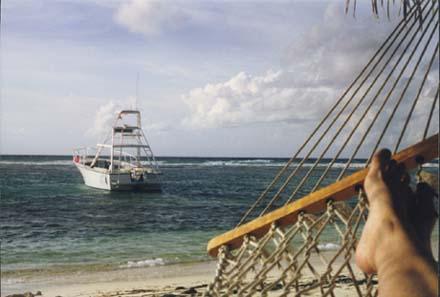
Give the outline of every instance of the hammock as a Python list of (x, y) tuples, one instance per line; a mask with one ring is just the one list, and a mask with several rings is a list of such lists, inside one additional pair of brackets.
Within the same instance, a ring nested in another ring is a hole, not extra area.
[[(438, 72), (439, 35), (438, 2), (426, 0), (412, 5), (406, 0), (404, 16), (353, 82), (330, 109), (306, 140), (244, 215), (234, 229), (212, 239), (208, 244), (208, 254), (218, 258), (216, 275), (204, 296), (307, 296), (311, 294), (326, 296), (337, 296), (339, 283), (348, 283), (352, 291), (346, 291), (347, 296), (377, 296), (377, 277), (364, 275), (353, 262), (356, 245), (368, 213), (368, 205), (362, 186), (372, 155), (381, 147), (393, 148), (395, 160), (405, 164), (407, 169), (415, 169), (419, 181), (423, 179), (424, 164), (438, 157), (438, 125), (432, 124), (434, 111), (438, 114), (439, 87)], [(367, 162), (359, 169), (358, 156), (368, 156)], [(348, 156), (341, 165), (341, 156)]]

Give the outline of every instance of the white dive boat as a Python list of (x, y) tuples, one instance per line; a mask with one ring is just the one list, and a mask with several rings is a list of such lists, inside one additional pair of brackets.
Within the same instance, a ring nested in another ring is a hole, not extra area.
[(81, 148), (74, 150), (73, 162), (79, 170), (83, 178), (86, 185), (91, 187), (109, 190), (122, 190), (161, 191), (160, 173), (161, 173), (141, 126), (141, 116), (139, 110), (122, 110), (118, 115), (111, 131), (111, 136), (107, 137), (103, 144), (98, 144), (96, 148)]

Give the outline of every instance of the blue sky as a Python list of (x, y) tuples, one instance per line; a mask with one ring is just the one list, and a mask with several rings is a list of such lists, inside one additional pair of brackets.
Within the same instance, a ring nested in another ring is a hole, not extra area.
[(102, 136), (116, 110), (133, 106), (136, 92), (136, 75), (140, 76), (138, 106), (143, 114), (143, 123), (155, 154), (165, 156), (216, 156), (285, 157), (291, 155), (329, 106), (367, 60), (395, 22), (384, 19), (374, 19), (368, 5), (359, 5), (356, 19), (344, 13), (344, 1), (186, 1), (96, 0), (72, 1), (66, 0), (22, 1), (2, 0), (1, 54), (1, 154), (70, 154), (73, 148), (95, 144)]

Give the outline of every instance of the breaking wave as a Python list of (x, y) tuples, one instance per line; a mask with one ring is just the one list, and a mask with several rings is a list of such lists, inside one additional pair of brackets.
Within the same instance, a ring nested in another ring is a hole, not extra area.
[(329, 251), (338, 250), (340, 247), (340, 245), (333, 243), (324, 243), (322, 244), (318, 244), (318, 249), (320, 249), (322, 251)]
[(127, 264), (121, 265), (118, 267), (123, 268), (134, 268), (147, 267), (162, 266), (166, 264), (166, 262), (161, 258), (156, 258), (152, 259), (149, 259), (137, 261), (128, 261)]
[[(277, 161), (273, 160), (265, 160), (220, 160), (214, 161), (192, 162), (178, 162), (162, 161), (158, 161), (159, 166), (168, 167), (194, 166), (195, 167), (282, 167), (286, 165), (286, 162)], [(350, 168), (361, 168), (365, 167), (365, 163), (354, 163), (350, 164)], [(331, 166), (334, 168), (344, 168), (346, 163), (335, 163)], [(314, 166), (314, 163), (306, 163), (301, 166), (308, 168)], [(326, 162), (327, 163), (320, 163), (315, 166), (320, 167), (326, 167), (330, 164)], [(298, 166), (298, 163), (292, 163), (291, 166), (292, 167)]]

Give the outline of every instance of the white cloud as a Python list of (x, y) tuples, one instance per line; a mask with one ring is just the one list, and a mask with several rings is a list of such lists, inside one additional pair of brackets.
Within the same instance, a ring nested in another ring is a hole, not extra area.
[(123, 3), (117, 10), (115, 16), (116, 22), (123, 26), (128, 28), (131, 32), (140, 33), (149, 36), (158, 34), (163, 30), (167, 28), (176, 28), (187, 21), (190, 17), (190, 14), (177, 3), (169, 1), (145, 0), (132, 0)]
[(100, 140), (103, 141), (110, 131), (112, 126), (119, 111), (123, 109), (121, 104), (111, 101), (101, 106), (96, 113), (96, 114), (93, 126), (88, 130), (86, 131), (86, 135), (95, 137), (99, 137)]
[[(92, 137), (100, 141), (104, 141), (106, 136), (107, 137), (110, 135), (111, 129), (115, 122), (117, 116), (120, 111), (126, 109), (130, 109), (134, 108), (134, 104), (135, 98), (131, 97), (123, 101), (110, 100), (107, 103), (100, 106), (95, 115), (93, 124), (90, 129), (86, 130), (86, 136)], [(167, 131), (170, 129), (169, 125), (163, 122), (150, 122), (146, 123), (143, 117), (143, 125), (144, 131), (159, 134)], [(142, 114), (142, 108), (137, 108), (141, 111), (141, 115), (146, 116)]]
[(344, 17), (342, 8), (333, 4), (328, 6), (322, 23), (315, 26), (289, 47), (282, 60), (283, 64), (282, 68), (277, 71), (268, 70), (266, 74), (256, 76), (243, 72), (237, 74), (225, 82), (213, 83), (192, 90), (182, 98), (189, 108), (191, 114), (184, 120), (184, 124), (193, 128), (203, 128), (237, 126), (263, 122), (276, 122), (299, 123), (307, 125), (308, 121), (316, 121), (338, 97), (342, 91), (360, 70), (378, 47), (391, 26)]
[(191, 90), (188, 95), (182, 96), (192, 115), (184, 120), (185, 125), (194, 128), (203, 128), (233, 126), (255, 123), (274, 122), (289, 122), (306, 121), (313, 118), (322, 111), (322, 107), (327, 106), (334, 93), (331, 89), (324, 87), (303, 88), (299, 87), (288, 87), (284, 79), (292, 74), (281, 71), (268, 71), (265, 75), (254, 77), (242, 72), (223, 83), (209, 84), (204, 87)]
[(299, 83), (299, 78), (303, 84), (324, 85), (335, 87), (345, 87), (364, 66), (368, 60), (379, 47), (394, 25), (394, 22), (386, 20), (372, 20), (370, 16), (364, 18), (354, 19), (345, 15), (341, 5), (330, 4), (327, 8), (323, 17), (322, 23), (315, 25), (309, 32), (305, 32), (300, 40), (295, 40), (287, 50), (283, 59), (285, 67), (301, 74), (296, 79)]

